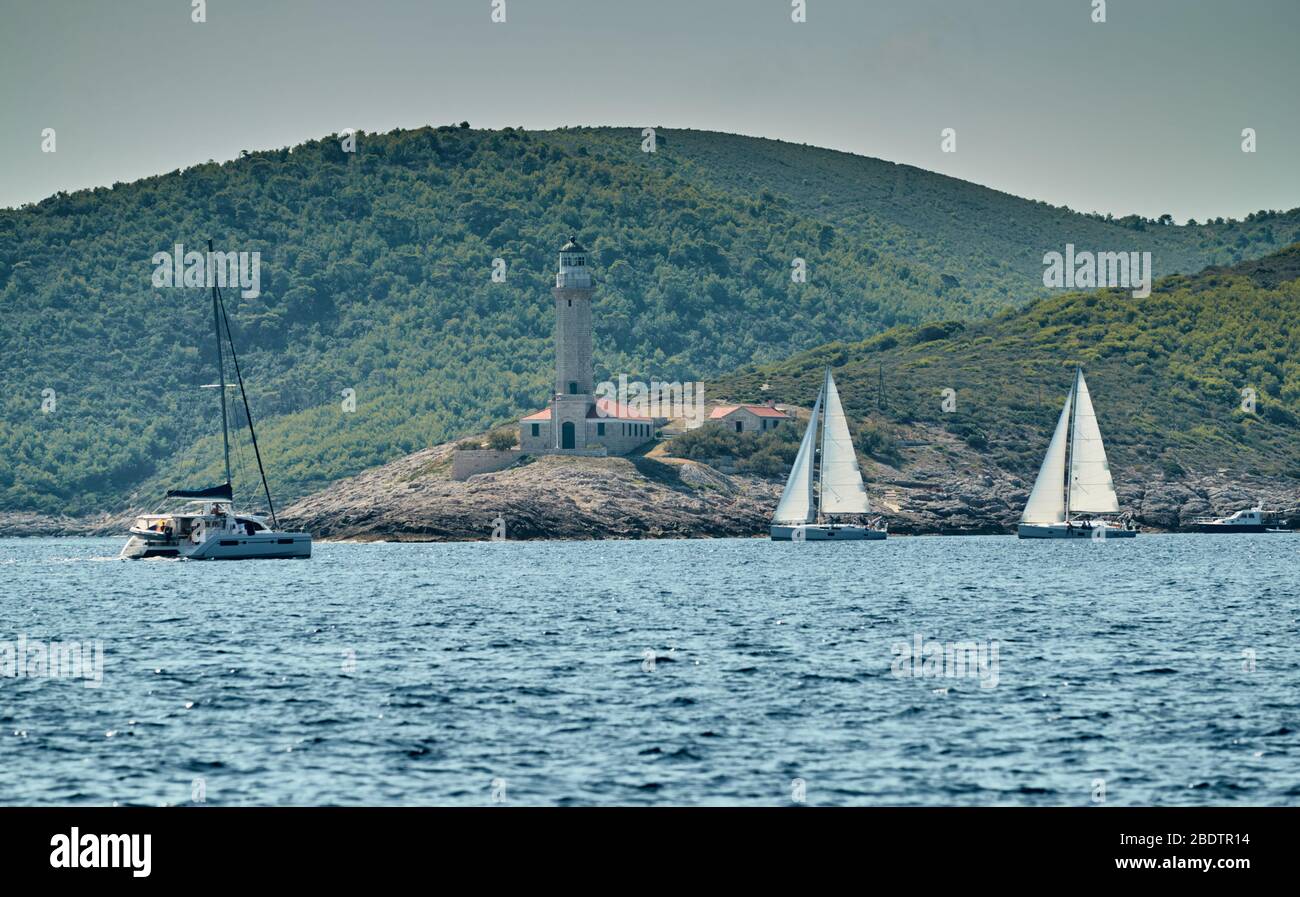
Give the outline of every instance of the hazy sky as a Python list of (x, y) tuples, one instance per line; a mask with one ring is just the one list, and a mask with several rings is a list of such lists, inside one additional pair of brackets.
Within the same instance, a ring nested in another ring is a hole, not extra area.
[[(54, 192), (135, 179), (241, 151), (289, 145), (351, 127), (374, 131), (469, 120), (475, 127), (593, 125), (692, 127), (778, 138), (904, 162), (1074, 209), (1198, 218), (1300, 206), (1300, 0), (1108, 0), (1105, 24), (1093, 24), (1091, 0), (807, 0), (807, 22), (791, 22), (791, 0), (505, 0), (506, 24), (491, 23), (492, 0), (207, 0), (207, 23), (191, 23), (191, 0), (0, 0), (0, 207), (38, 200)], [(1258, 153), (1241, 152), (1241, 131), (1248, 126), (1258, 134)], [(940, 152), (940, 131), (957, 131), (957, 153)], [(43, 128), (57, 130), (57, 152), (41, 152)]]

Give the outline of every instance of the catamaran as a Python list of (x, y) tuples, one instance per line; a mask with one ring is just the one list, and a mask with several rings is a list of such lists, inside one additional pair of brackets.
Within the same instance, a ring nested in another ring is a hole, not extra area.
[(1044, 460), (1017, 528), (1019, 538), (1111, 538), (1136, 536), (1137, 530), (1129, 515), (1118, 516), (1119, 506), (1090, 394), (1081, 369), (1077, 369), (1074, 383), (1063, 408)]
[[(823, 384), (813, 407), (811, 417), (770, 528), (770, 539), (782, 541), (833, 541), (884, 540), (887, 535), (885, 528), (852, 523), (830, 523), (832, 515), (863, 515), (869, 513), (869, 503), (847, 421), (833, 377), (827, 368)], [(819, 424), (821, 431), (821, 448), (817, 448)]]
[[(311, 534), (301, 532), (277, 532), (278, 526), (257, 442), (251, 413), (220, 290), (215, 283), (212, 287), (212, 304), (218, 363), (219, 383), (215, 385), (220, 395), (226, 481), (218, 486), (196, 489), (169, 490), (164, 502), (184, 502), (173, 509), (139, 516), (129, 530), (130, 536), (121, 553), (122, 558), (137, 559), (158, 557), (225, 560), (287, 558), (310, 558), (312, 543)], [(270, 516), (236, 512), (232, 486), (229, 425), (223, 345), (223, 326), (249, 427), (249, 431)]]

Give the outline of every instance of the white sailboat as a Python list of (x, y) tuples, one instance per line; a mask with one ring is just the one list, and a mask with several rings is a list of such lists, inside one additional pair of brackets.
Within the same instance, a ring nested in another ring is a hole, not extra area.
[(1082, 372), (1079, 368), (1017, 529), (1019, 538), (1115, 538), (1136, 536), (1137, 530), (1128, 515), (1118, 516), (1119, 505), (1090, 394)]
[[(809, 423), (770, 528), (770, 539), (782, 541), (849, 541), (886, 539), (886, 529), (852, 523), (834, 523), (827, 519), (834, 515), (861, 515), (869, 513), (869, 503), (847, 421), (833, 377), (828, 369), (813, 408)], [(821, 431), (821, 448), (817, 449), (819, 424)]]
[[(172, 510), (138, 516), (130, 529), (130, 537), (121, 552), (121, 558), (136, 559), (163, 557), (202, 560), (220, 559), (225, 560), (307, 558), (311, 556), (312, 538), (309, 533), (275, 531), (278, 526), (257, 442), (251, 414), (219, 287), (214, 285), (211, 290), (219, 376), (218, 390), (220, 395), (226, 481), (221, 485), (200, 489), (167, 491), (166, 500), (186, 502)], [(270, 517), (248, 513), (237, 513), (233, 499), (225, 370), (222, 340), (223, 323), (246, 416)]]

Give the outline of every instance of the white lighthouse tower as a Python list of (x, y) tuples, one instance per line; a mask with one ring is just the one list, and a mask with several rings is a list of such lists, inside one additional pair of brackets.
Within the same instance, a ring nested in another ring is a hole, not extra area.
[(575, 453), (590, 455), (627, 453), (653, 439), (656, 420), (631, 411), (618, 399), (596, 398), (593, 371), (593, 330), (592, 299), (594, 290), (589, 254), (574, 235), (559, 249), (559, 265), (552, 294), (555, 302), (555, 383), (550, 407), (521, 419), (519, 440), (522, 451), (532, 454)]
[(586, 450), (586, 421), (596, 407), (593, 389), (593, 350), (591, 302), (593, 289), (587, 250), (572, 235), (559, 251), (559, 266), (552, 294), (555, 300), (555, 324), (556, 378), (553, 405), (554, 411), (553, 448), (560, 450)]

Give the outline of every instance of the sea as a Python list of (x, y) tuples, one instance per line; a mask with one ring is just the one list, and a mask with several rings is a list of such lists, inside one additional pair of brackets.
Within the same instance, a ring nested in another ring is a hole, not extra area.
[(867, 543), (775, 543), (757, 540), (317, 544), (311, 560), (234, 562), (118, 561), (121, 539), (0, 539), (0, 805), (1069, 805), (1289, 805), (1300, 801), (1300, 535), (1143, 535), (1134, 540), (1021, 542), (1012, 537), (917, 537)]

